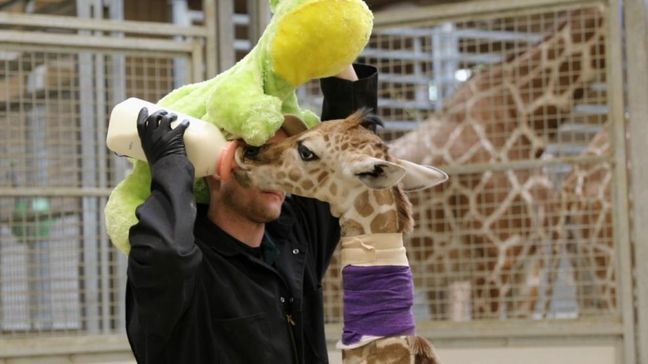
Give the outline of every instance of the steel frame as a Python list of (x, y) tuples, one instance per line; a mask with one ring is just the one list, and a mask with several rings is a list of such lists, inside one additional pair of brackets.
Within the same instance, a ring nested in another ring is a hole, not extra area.
[(629, 141), (629, 163), (633, 167), (631, 173), (631, 191), (634, 202), (630, 211), (633, 218), (632, 231), (632, 237), (634, 252), (634, 261), (636, 293), (635, 310), (637, 315), (636, 322), (636, 331), (637, 355), (639, 363), (648, 363), (648, 265), (644, 263), (648, 260), (648, 226), (645, 222), (648, 218), (648, 190), (644, 187), (648, 185), (648, 170), (644, 167), (646, 148), (645, 142), (648, 138), (648, 75), (645, 68), (648, 63), (648, 0), (624, 0), (626, 45), (625, 54), (627, 62), (627, 93), (628, 127), (632, 136)]

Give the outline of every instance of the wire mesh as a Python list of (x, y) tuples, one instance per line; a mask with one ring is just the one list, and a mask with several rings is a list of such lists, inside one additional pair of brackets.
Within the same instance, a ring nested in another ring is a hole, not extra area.
[[(399, 157), (448, 169), (452, 178), (443, 186), (408, 196), (413, 200), (416, 229), (406, 240), (416, 284), (415, 315), (420, 319), (456, 321), (517, 318), (554, 319), (618, 314), (615, 286), (615, 243), (612, 238), (611, 168), (606, 129), (608, 119), (605, 51), (606, 11), (596, 6), (573, 10), (531, 10), (511, 16), (495, 16), (395, 28), (377, 27), (360, 61), (378, 66), (380, 74), (379, 113), (388, 125), (382, 134)], [(113, 250), (106, 237), (102, 213), (107, 193), (123, 176), (128, 166), (105, 150), (106, 121), (112, 105), (130, 95), (154, 101), (187, 79), (179, 79), (177, 70), (188, 58), (145, 54), (45, 51), (16, 46), (2, 50), (0, 65), (0, 188), (13, 192), (0, 196), (0, 327), (3, 337), (54, 332), (81, 333), (123, 331), (124, 257)], [(341, 322), (341, 277), (335, 256), (324, 283), (327, 322)], [(299, 91), (302, 105), (317, 110), (321, 104), (317, 83), (310, 83)], [(514, 164), (539, 161), (545, 165), (529, 167)], [(577, 157), (576, 162), (555, 162), (560, 157)], [(591, 155), (604, 158), (597, 162), (586, 162)], [(250, 45), (239, 44), (241, 53)]]
[[(0, 238), (0, 336), (4, 338), (58, 334), (104, 334), (124, 331), (125, 257), (114, 249), (108, 240), (104, 223), (103, 210), (110, 190), (123, 179), (130, 166), (125, 159), (112, 154), (105, 146), (108, 119), (112, 106), (130, 96), (155, 102), (175, 88), (190, 83), (192, 55), (181, 51), (171, 53), (168, 49), (132, 51), (102, 44), (109, 36), (133, 38), (129, 35), (77, 29), (53, 29), (45, 22), (36, 26), (17, 27), (3, 24), (0, 30), (53, 32), (59, 35), (96, 35), (97, 48), (93, 43), (73, 48), (50, 45), (41, 48), (28, 42), (18, 45), (3, 45), (0, 54), (0, 131)], [(248, 38), (250, 17), (237, 7), (233, 16), (235, 40), (233, 45), (238, 59), (252, 48)], [(151, 39), (168, 39), (168, 34), (150, 34)], [(191, 40), (184, 36), (172, 38), (184, 45)], [(143, 41), (149, 35), (139, 34)]]
[[(408, 255), (414, 272), (416, 289), (415, 314), (419, 319), (463, 321), (474, 320), (583, 318), (590, 316), (618, 316), (615, 294), (615, 250), (612, 233), (609, 151), (606, 131), (608, 118), (605, 52), (607, 27), (604, 8), (596, 6), (564, 10), (532, 10), (504, 16), (497, 15), (407, 27), (376, 29), (360, 61), (379, 67), (379, 114), (388, 124), (382, 136), (390, 141), (392, 154), (405, 159), (447, 169), (451, 181), (435, 189), (410, 195), (417, 225), (407, 241)], [(325, 281), (327, 322), (340, 322), (342, 309), (339, 268), (335, 259)], [(314, 83), (301, 90), (306, 105), (316, 105), (321, 99)], [(601, 157), (599, 163), (586, 163), (589, 157)]]
[(125, 258), (112, 247), (105, 232), (103, 212), (109, 190), (127, 173), (128, 163), (107, 150), (105, 144), (108, 116), (113, 105), (129, 96), (156, 101), (173, 88), (176, 83), (185, 84), (191, 80), (178, 79), (175, 70), (189, 57), (150, 54), (128, 55), (117, 52), (103, 53), (95, 51), (38, 51), (27, 46), (8, 48), (0, 61), (0, 155), (0, 187), (5, 191), (0, 199), (0, 331), (3, 337), (60, 333), (75, 334), (124, 332)]
[[(1, 198), (4, 204), (14, 206), (12, 215), (4, 221), (0, 239), (1, 275), (0, 323), (2, 327), (3, 335), (12, 335), (37, 332), (79, 330), (87, 327), (88, 322), (100, 319), (82, 314), (84, 302), (99, 302), (100, 297), (88, 296), (96, 291), (86, 285), (94, 284), (86, 280), (88, 266), (78, 258), (83, 255), (80, 238), (83, 234), (82, 205), (77, 198), (51, 198), (44, 196)], [(93, 240), (99, 241), (98, 231), (94, 233)]]

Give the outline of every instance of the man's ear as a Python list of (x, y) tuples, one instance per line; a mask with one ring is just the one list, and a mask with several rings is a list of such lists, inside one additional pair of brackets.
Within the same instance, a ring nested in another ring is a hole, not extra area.
[(370, 157), (363, 157), (352, 162), (348, 169), (351, 174), (360, 181), (372, 189), (381, 189), (391, 187), (395, 185), (404, 177), (406, 172), (404, 168), (395, 163), (389, 162), (381, 159)]
[(235, 159), (235, 154), (237, 149), (239, 145), (239, 142), (235, 140), (226, 143), (221, 150), (217, 164), (215, 173), (220, 180), (227, 181), (231, 178), (232, 170), (236, 164)]
[(401, 179), (403, 190), (407, 192), (417, 191), (433, 187), (448, 180), (448, 175), (438, 168), (430, 166), (424, 166), (404, 160), (398, 160), (398, 164), (406, 171), (406, 174), (402, 180)]

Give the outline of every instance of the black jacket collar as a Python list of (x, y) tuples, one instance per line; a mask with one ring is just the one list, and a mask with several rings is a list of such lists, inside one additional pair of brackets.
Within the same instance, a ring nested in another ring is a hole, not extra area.
[[(197, 222), (194, 229), (195, 237), (205, 243), (207, 246), (223, 255), (232, 256), (239, 254), (247, 254), (247, 252), (245, 244), (229, 234), (209, 219), (207, 215), (208, 205), (204, 204), (198, 204), (197, 209)], [(266, 224), (266, 233), (274, 243), (278, 240), (274, 237), (282, 237), (287, 235), (295, 223), (295, 219), (291, 209), (284, 205), (280, 217), (276, 220)]]

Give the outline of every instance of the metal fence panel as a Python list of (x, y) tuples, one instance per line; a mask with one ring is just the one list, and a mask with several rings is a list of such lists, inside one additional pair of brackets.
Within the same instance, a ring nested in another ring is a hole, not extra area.
[[(135, 97), (155, 101), (180, 85), (203, 80), (207, 72), (212, 76), (216, 69), (243, 57), (253, 44), (244, 35), (251, 37), (268, 21), (268, 5), (265, 1), (249, 0), (244, 8), (260, 14), (242, 14), (227, 4), (205, 1), (203, 18), (190, 13), (201, 25), (173, 25), (160, 23), (0, 13), (0, 128), (3, 132), (0, 136), (0, 330), (2, 338), (41, 337), (52, 335), (106, 335), (123, 333), (126, 258), (111, 246), (105, 231), (103, 209), (111, 189), (128, 173), (130, 163), (106, 150), (105, 140), (108, 117), (113, 106), (127, 97)], [(90, 17), (92, 5), (101, 8), (101, 3), (80, 2), (80, 12)], [(114, 2), (108, 8), (119, 15)], [(217, 16), (229, 21), (216, 23)], [(217, 39), (231, 39), (221, 44)]]
[[(379, 113), (388, 124), (382, 135), (391, 141), (392, 151), (400, 157), (445, 168), (451, 175), (449, 182), (430, 191), (411, 194), (417, 226), (407, 242), (417, 290), (415, 313), (419, 320), (446, 321), (537, 320), (606, 318), (613, 323), (621, 318), (619, 302), (618, 250), (626, 242), (614, 240), (614, 150), (609, 148), (608, 131), (612, 124), (622, 122), (611, 110), (609, 73), (613, 66), (609, 54), (610, 15), (616, 13), (602, 2), (574, 3), (563, 2), (548, 6), (500, 5), (500, 12), (483, 12), (467, 6), (472, 12), (461, 13), (461, 6), (448, 6), (449, 14), (425, 20), (419, 11), (411, 11), (411, 26), (404, 11), (395, 26), (378, 23), (361, 61), (377, 66), (380, 72)], [(341, 281), (335, 260), (325, 281), (327, 323), (341, 322)], [(315, 83), (300, 90), (306, 104), (316, 108), (321, 99)], [(426, 13), (435, 14), (431, 6)]]
[[(125, 258), (111, 246), (105, 231), (103, 211), (110, 189), (127, 174), (128, 163), (108, 151), (105, 144), (108, 117), (112, 106), (128, 95), (156, 101), (174, 88), (174, 82), (189, 83), (202, 72), (202, 52), (196, 52), (193, 38), (178, 40), (176, 49), (159, 39), (162, 50), (141, 49), (134, 52), (131, 46), (139, 42), (135, 37), (124, 38), (122, 48), (110, 38), (87, 34), (79, 36), (73, 31), (58, 30), (60, 38), (67, 32), (70, 39), (57, 48), (56, 37), (44, 47), (29, 41), (15, 43), (9, 38), (2, 46), (3, 52), (0, 64), (0, 169), (0, 328), (3, 338), (59, 334), (107, 334), (124, 332)], [(185, 64), (184, 79), (177, 80), (177, 64)], [(28, 40), (30, 32), (10, 30)]]

